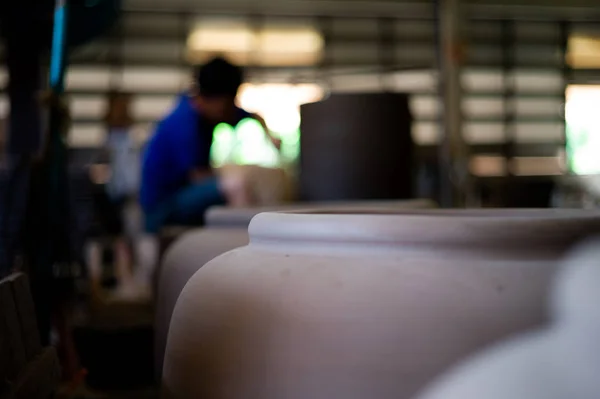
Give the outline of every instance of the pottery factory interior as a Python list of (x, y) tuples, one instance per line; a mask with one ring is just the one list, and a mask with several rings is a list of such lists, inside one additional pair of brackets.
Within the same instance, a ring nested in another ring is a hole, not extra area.
[[(600, 235), (600, 4), (593, 0), (125, 0), (25, 0), (0, 2), (0, 214), (0, 398), (415, 399), (600, 399), (599, 319), (593, 305), (600, 299), (599, 248), (593, 238)], [(150, 206), (155, 190), (173, 190)]]

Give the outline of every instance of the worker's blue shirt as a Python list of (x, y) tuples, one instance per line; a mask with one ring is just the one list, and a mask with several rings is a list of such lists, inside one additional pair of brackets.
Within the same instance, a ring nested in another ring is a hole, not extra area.
[[(185, 94), (180, 96), (177, 104), (172, 112), (163, 120), (159, 123), (153, 136), (149, 141), (143, 158), (140, 200), (141, 205), (146, 215), (158, 209), (165, 201), (169, 201), (178, 191), (189, 184), (190, 171), (197, 168), (210, 168), (210, 152), (212, 143), (214, 124), (209, 123), (193, 106), (189, 97)], [(249, 113), (237, 108), (236, 123), (245, 118), (250, 117)]]

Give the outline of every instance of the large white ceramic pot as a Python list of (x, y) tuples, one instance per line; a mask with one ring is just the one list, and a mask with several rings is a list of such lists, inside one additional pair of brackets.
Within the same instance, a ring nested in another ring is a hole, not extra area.
[(409, 398), (430, 380), (462, 358), (492, 342), (541, 324), (545, 319), (544, 302), (558, 260), (572, 244), (591, 233), (600, 232), (600, 216), (597, 212), (579, 211), (528, 210), (432, 211), (404, 211), (400, 214), (270, 213), (255, 216), (250, 226), (250, 244), (216, 258), (197, 271), (181, 293), (171, 320), (162, 381), (165, 398), (249, 399)]
[(411, 209), (432, 208), (436, 204), (429, 200), (416, 199), (414, 200), (348, 202), (339, 202), (324, 204), (291, 204), (267, 207), (230, 208), (226, 207), (216, 207), (209, 210), (205, 218), (207, 228), (193, 230), (174, 243), (166, 255), (160, 267), (157, 294), (157, 306), (155, 320), (155, 366), (158, 377), (162, 372), (164, 354), (171, 316), (177, 300), (186, 283), (199, 268), (215, 257), (233, 249), (246, 245), (248, 241), (247, 228), (252, 218), (258, 214), (264, 212), (319, 207), (323, 209), (357, 210), (364, 209)]
[(419, 399), (465, 399), (474, 398), (497, 399), (597, 399), (600, 395), (600, 362), (598, 338), (600, 334), (600, 314), (597, 308), (600, 298), (600, 239), (584, 243), (565, 260), (563, 269), (557, 275), (549, 306), (553, 323), (541, 329), (528, 332), (497, 344), (470, 358), (462, 364), (453, 368), (439, 379), (426, 388)]

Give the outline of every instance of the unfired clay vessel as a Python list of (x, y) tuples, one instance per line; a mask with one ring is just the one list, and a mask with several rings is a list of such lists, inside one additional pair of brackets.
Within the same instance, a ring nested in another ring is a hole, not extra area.
[(432, 208), (436, 205), (431, 200), (417, 199), (414, 200), (347, 202), (320, 204), (290, 204), (266, 207), (231, 208), (225, 207), (216, 207), (208, 211), (206, 217), (206, 228), (194, 230), (187, 234), (175, 243), (167, 253), (161, 266), (157, 292), (157, 309), (155, 319), (155, 366), (158, 378), (161, 375), (167, 336), (172, 313), (178, 297), (186, 283), (199, 268), (215, 257), (233, 249), (246, 245), (248, 241), (247, 228), (252, 218), (261, 212), (307, 208), (356, 210), (363, 209), (400, 209), (409, 208), (413, 209)]
[(250, 399), (331, 399), (399, 399), (410, 398), (429, 381), (457, 361), (491, 343), (544, 323), (546, 293), (558, 260), (572, 244), (589, 234), (600, 231), (600, 215), (584, 211), (523, 210), (489, 211), (406, 211), (401, 214), (268, 213), (255, 216), (250, 226), (250, 244), (217, 257), (195, 273), (182, 292), (173, 313), (165, 357), (162, 385), (164, 398)]
[(419, 399), (597, 399), (600, 395), (600, 343), (600, 314), (597, 309), (600, 298), (600, 240), (596, 239), (580, 248), (568, 258), (562, 271), (558, 276), (552, 298), (551, 311), (554, 323), (543, 329), (526, 334), (497, 345), (457, 367), (427, 389)]

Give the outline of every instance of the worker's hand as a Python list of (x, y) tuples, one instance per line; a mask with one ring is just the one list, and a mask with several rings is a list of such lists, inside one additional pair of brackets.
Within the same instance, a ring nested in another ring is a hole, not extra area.
[(282, 140), (272, 135), (270, 135), (269, 138), (273, 146), (278, 150), (282, 149), (281, 148)]
[(250, 115), (252, 118), (259, 122), (259, 123), (262, 127), (265, 133), (274, 147), (278, 150), (280, 150), (282, 141), (279, 138), (275, 137), (269, 129), (267, 125), (265, 120), (259, 115), (255, 113)]
[(208, 178), (212, 176), (212, 170), (208, 169), (195, 169), (190, 172), (190, 179), (192, 183), (197, 183)]

